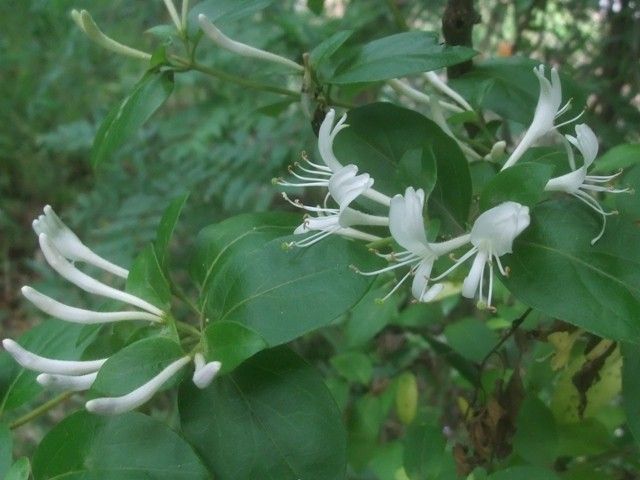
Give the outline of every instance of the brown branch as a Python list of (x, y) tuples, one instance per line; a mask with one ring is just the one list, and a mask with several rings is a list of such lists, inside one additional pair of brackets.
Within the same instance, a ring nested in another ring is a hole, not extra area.
[[(473, 0), (448, 0), (444, 13), (442, 21), (442, 29), (445, 41), (447, 45), (456, 46), (454, 45), (472, 47), (472, 34), (473, 26), (480, 22), (481, 18), (477, 11), (474, 9)], [(447, 73), (449, 78), (455, 78), (465, 73), (471, 69), (473, 65), (472, 61), (470, 60), (447, 68)]]

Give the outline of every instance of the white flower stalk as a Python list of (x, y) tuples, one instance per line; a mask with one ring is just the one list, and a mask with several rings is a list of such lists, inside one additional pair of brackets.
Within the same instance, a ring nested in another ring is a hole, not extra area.
[(48, 389), (58, 391), (75, 391), (73, 392), (85, 391), (91, 388), (97, 377), (97, 372), (96, 372), (75, 376), (69, 375), (53, 374), (43, 373), (37, 376), (36, 381), (42, 386)]
[(185, 356), (173, 362), (164, 369), (157, 375), (141, 386), (125, 395), (117, 397), (107, 397), (99, 398), (88, 401), (85, 405), (86, 409), (93, 413), (104, 415), (115, 415), (133, 410), (150, 400), (153, 396), (162, 386), (166, 382), (191, 361), (191, 357)]
[(372, 241), (380, 238), (351, 228), (356, 225), (377, 226), (388, 226), (388, 217), (377, 216), (364, 213), (348, 207), (354, 200), (365, 192), (374, 184), (368, 173), (357, 175), (358, 169), (354, 164), (342, 167), (331, 176), (328, 182), (328, 193), (327, 198), (332, 197), (338, 205), (337, 209), (326, 206), (326, 200), (324, 207), (313, 207), (304, 205), (298, 200), (292, 202), (284, 192), (283, 197), (293, 205), (309, 212), (317, 213), (318, 217), (307, 217), (301, 225), (295, 229), (294, 234), (304, 234), (313, 231), (318, 232), (301, 241), (290, 244), (300, 247), (309, 246), (332, 234), (338, 234), (349, 237)]
[(181, 21), (175, 5), (172, 0), (164, 0), (165, 5), (170, 16), (172, 20), (178, 31), (182, 31), (182, 21)]
[(157, 316), (163, 316), (163, 311), (146, 301), (136, 296), (111, 287), (87, 275), (79, 270), (68, 261), (56, 248), (53, 243), (45, 233), (39, 234), (39, 243), (46, 260), (53, 269), (64, 278), (80, 288), (90, 293), (121, 301), (140, 308)]
[[(387, 81), (390, 87), (398, 93), (416, 102), (431, 105), (434, 100), (428, 95), (412, 87), (408, 84), (398, 79), (392, 79)], [(447, 110), (453, 113), (460, 113), (465, 110), (457, 105), (455, 105), (438, 99), (437, 101), (443, 109)]]
[(192, 379), (193, 382), (198, 388), (203, 389), (209, 386), (220, 370), (222, 364), (218, 361), (206, 362), (205, 358), (202, 353), (196, 353), (193, 360), (195, 367), (194, 373)]
[(80, 29), (86, 34), (89, 39), (106, 49), (122, 55), (144, 60), (151, 60), (151, 55), (147, 53), (122, 44), (104, 34), (97, 25), (87, 10), (76, 11), (75, 9), (71, 11), (71, 16)]
[(276, 54), (236, 41), (228, 37), (221, 32), (204, 14), (199, 14), (198, 20), (203, 31), (212, 41), (222, 48), (244, 57), (255, 58), (261, 60), (286, 66), (298, 72), (303, 72), (305, 67), (291, 60)]
[(188, 8), (189, 8), (189, 0), (184, 0), (182, 1), (181, 10), (181, 20), (182, 30), (185, 31), (187, 30)]
[(588, 169), (597, 157), (598, 149), (597, 137), (590, 127), (585, 124), (580, 124), (575, 126), (576, 136), (566, 135), (566, 139), (580, 151), (584, 161), (582, 166), (576, 169), (572, 149), (568, 148), (569, 162), (573, 171), (567, 174), (551, 179), (545, 187), (545, 191), (554, 191), (567, 193), (575, 197), (602, 217), (602, 226), (600, 232), (591, 241), (592, 246), (603, 236), (606, 226), (606, 216), (617, 214), (617, 211), (605, 211), (599, 203), (589, 192), (621, 193), (628, 192), (629, 188), (621, 189), (616, 189), (606, 184), (618, 177), (622, 172), (611, 175), (600, 176), (587, 174)]
[(88, 263), (121, 277), (126, 279), (129, 273), (127, 270), (112, 263), (98, 255), (86, 246), (82, 242), (70, 228), (60, 219), (50, 205), (44, 206), (44, 214), (35, 219), (32, 224), (33, 228), (37, 235), (45, 233), (55, 246), (59, 252), (71, 261), (80, 261)]
[(82, 375), (95, 372), (105, 363), (107, 359), (103, 359), (91, 361), (73, 361), (52, 359), (40, 356), (23, 348), (15, 341), (7, 338), (2, 341), (3, 348), (14, 358), (14, 360), (24, 368), (29, 370), (51, 374), (72, 375)]
[(384, 301), (398, 289), (413, 274), (412, 292), (414, 297), (417, 301), (426, 302), (434, 300), (443, 289), (442, 284), (429, 285), (429, 279), (434, 262), (440, 256), (460, 247), (469, 242), (469, 235), (464, 235), (443, 243), (429, 243), (427, 240), (422, 212), (425, 199), (424, 191), (420, 189), (416, 190), (409, 186), (403, 195), (397, 194), (391, 201), (389, 217), (389, 228), (394, 240), (406, 250), (397, 254), (385, 255), (383, 257), (396, 263), (387, 267), (371, 272), (358, 272), (364, 275), (375, 275), (406, 266), (410, 267), (408, 272), (382, 300)]
[(533, 70), (539, 81), (540, 87), (540, 92), (533, 119), (531, 124), (520, 142), (511, 154), (507, 161), (502, 168), (503, 170), (514, 165), (521, 157), (536, 141), (549, 132), (554, 129), (578, 119), (581, 114), (570, 120), (558, 125), (554, 125), (555, 119), (567, 111), (571, 105), (569, 101), (560, 109), (562, 98), (561, 85), (558, 71), (554, 66), (551, 70), (550, 81), (545, 77), (545, 69), (544, 65), (540, 65)]
[(430, 83), (438, 90), (439, 90), (453, 100), (465, 110), (468, 111), (473, 111), (473, 109), (470, 105), (459, 93), (454, 90), (438, 75), (435, 72), (431, 71), (425, 73), (425, 76)]
[(482, 160), (483, 157), (466, 144), (457, 138), (449, 126), (439, 104), (433, 102), (430, 106), (431, 113), (430, 117), (443, 131), (447, 135), (455, 141), (470, 161)]
[(22, 294), (26, 298), (39, 309), (44, 312), (59, 319), (78, 324), (100, 324), (131, 320), (136, 320), (154, 322), (163, 322), (161, 317), (147, 312), (135, 311), (103, 312), (88, 310), (74, 307), (66, 305), (28, 286), (24, 286), (21, 290)]
[[(512, 252), (513, 240), (527, 228), (530, 222), (529, 208), (518, 203), (509, 201), (492, 208), (483, 213), (476, 219), (470, 234), (470, 238), (473, 248), (466, 253), (449, 269), (433, 280), (437, 280), (447, 275), (472, 256), (476, 255), (469, 273), (463, 282), (462, 295), (467, 298), (474, 298), (478, 292), (479, 300), (478, 304), (482, 308), (491, 308), (493, 284), (493, 260), (495, 260), (502, 275), (507, 276), (509, 271), (504, 268), (500, 260), (500, 256)], [(489, 281), (488, 292), (485, 298), (483, 292), (483, 281), (486, 264), (489, 264)]]

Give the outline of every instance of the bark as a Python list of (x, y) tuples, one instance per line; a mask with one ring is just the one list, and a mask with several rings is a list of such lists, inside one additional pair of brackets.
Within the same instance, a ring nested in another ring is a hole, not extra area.
[[(442, 29), (446, 44), (453, 46), (458, 45), (463, 46), (472, 47), (472, 34), (473, 26), (480, 22), (480, 16), (474, 8), (474, 4), (473, 0), (448, 0), (442, 20)], [(471, 69), (473, 65), (472, 60), (450, 67), (447, 70), (448, 78), (454, 78), (460, 76)]]

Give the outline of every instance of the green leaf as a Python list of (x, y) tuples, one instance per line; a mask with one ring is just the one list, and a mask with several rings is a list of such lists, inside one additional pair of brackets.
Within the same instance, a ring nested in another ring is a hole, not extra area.
[(520, 409), (516, 422), (516, 433), (513, 442), (514, 452), (530, 463), (538, 465), (552, 465), (558, 453), (558, 434), (555, 419), (550, 409), (536, 397), (526, 397)]
[(342, 30), (344, 31), (339, 31), (329, 37), (316, 46), (309, 54), (309, 61), (314, 69), (318, 69), (324, 61), (333, 55), (353, 34), (353, 30)]
[(323, 480), (344, 478), (346, 459), (346, 440), (339, 410), (319, 374), (299, 357), (285, 347), (261, 352), (244, 363), (228, 376), (217, 379), (205, 390), (196, 389), (187, 382), (181, 388), (179, 399), (180, 420), (185, 437), (194, 447), (217, 480), (250, 480), (271, 478), (281, 480)]
[(571, 424), (562, 424), (558, 431), (559, 441), (558, 456), (566, 456), (570, 457), (585, 456), (593, 456), (601, 454), (613, 448), (613, 439), (611, 434), (603, 424), (593, 419), (585, 419), (579, 423)]
[(31, 467), (28, 457), (22, 457), (15, 462), (7, 472), (3, 480), (29, 480), (31, 472)]
[(118, 105), (110, 111), (101, 125), (94, 140), (91, 155), (91, 163), (94, 168), (111, 158), (118, 148), (134, 134), (167, 99), (173, 90), (174, 83), (172, 71), (150, 71), (137, 83), (132, 92)]
[(216, 360), (221, 362), (221, 373), (230, 372), (244, 361), (262, 350), (266, 349), (268, 346), (264, 339), (255, 331), (239, 323), (227, 321), (217, 321), (208, 326), (204, 332), (207, 350), (206, 355), (208, 361)]
[(156, 235), (156, 239), (154, 245), (158, 261), (163, 271), (167, 272), (168, 264), (169, 244), (174, 231), (183, 208), (188, 198), (189, 194), (187, 193), (173, 199), (165, 211), (161, 219)]
[(554, 170), (553, 166), (549, 165), (534, 163), (520, 163), (499, 173), (488, 182), (483, 191), (480, 200), (480, 210), (483, 211), (507, 201), (513, 201), (528, 206), (533, 206), (539, 202), (543, 195), (545, 186), (552, 175)]
[(613, 172), (620, 169), (624, 169), (640, 163), (640, 144), (637, 143), (633, 144), (629, 144), (617, 145), (609, 150), (599, 158), (597, 160), (594, 164), (591, 173), (604, 173)]
[(548, 315), (576, 325), (603, 337), (635, 343), (640, 342), (640, 255), (636, 247), (640, 239), (640, 231), (631, 223), (621, 218), (609, 225), (604, 237), (594, 246), (590, 246), (590, 241), (600, 228), (600, 219), (578, 201), (566, 200), (542, 203), (532, 210), (532, 223), (514, 243), (514, 253), (502, 261), (510, 267), (511, 273), (504, 281), (509, 290), (522, 302)]
[(6, 473), (9, 469), (12, 463), (12, 458), (13, 442), (11, 432), (6, 424), (0, 422), (0, 478), (5, 478)]
[[(20, 337), (18, 341), (23, 347), (45, 357), (68, 360), (79, 360), (86, 347), (95, 339), (96, 330), (89, 335), (83, 336), (84, 326), (71, 324), (60, 320), (52, 319), (36, 326)], [(0, 413), (16, 408), (33, 399), (42, 392), (42, 388), (35, 380), (37, 373), (22, 368), (5, 352), (0, 352)]]
[(250, 16), (267, 7), (274, 1), (272, 0), (206, 0), (196, 4), (190, 11), (188, 15), (188, 32), (191, 37), (199, 31), (198, 15), (203, 14), (218, 26), (223, 25), (227, 23), (236, 21), (241, 18)]
[(157, 255), (154, 246), (150, 244), (137, 256), (131, 268), (127, 279), (126, 290), (131, 293), (145, 300), (161, 309), (165, 309), (169, 306), (171, 298), (171, 290), (170, 285), (161, 266)]
[(272, 346), (287, 342), (313, 330), (329, 324), (359, 301), (369, 288), (374, 279), (357, 274), (348, 267), (352, 264), (367, 267), (380, 264), (363, 245), (338, 238), (328, 238), (308, 248), (283, 249), (283, 242), (290, 241), (292, 237), (277, 238), (258, 248), (251, 245), (247, 254), (236, 249), (234, 257), (228, 259), (223, 268), (217, 267), (203, 296), (209, 300), (204, 307), (208, 318), (238, 322), (253, 329)]
[(466, 61), (472, 58), (477, 53), (469, 48), (456, 46), (452, 47), (439, 44), (437, 33), (414, 31), (400, 33), (376, 40), (364, 45), (357, 50), (355, 57), (344, 62), (330, 82), (339, 84), (362, 83), (380, 81), (438, 69)]
[(333, 76), (336, 69), (340, 64), (344, 57), (343, 53), (340, 49), (344, 44), (353, 34), (354, 30), (345, 30), (337, 32), (323, 41), (310, 52), (309, 59), (309, 63), (312, 67), (315, 82), (322, 84), (328, 83)]
[(481, 321), (475, 318), (466, 318), (450, 324), (445, 327), (444, 334), (448, 343), (454, 351), (458, 352), (464, 357), (478, 363), (482, 361), (492, 348), (496, 345), (498, 338), (496, 334), (491, 330)]
[(490, 480), (559, 480), (559, 477), (551, 470), (530, 466), (516, 466), (514, 467), (509, 467), (503, 470), (501, 470), (492, 474), (487, 478)]
[(366, 354), (358, 352), (348, 352), (346, 353), (339, 354), (331, 358), (330, 363), (342, 377), (353, 383), (368, 384), (371, 380), (373, 373), (373, 366), (370, 359)]
[(433, 425), (423, 422), (417, 422), (408, 428), (404, 442), (404, 456), (403, 460), (405, 471), (412, 480), (437, 480), (447, 478), (455, 478), (455, 467), (451, 455), (445, 452), (446, 442), (441, 429)]
[(190, 271), (192, 278), (205, 290), (214, 276), (216, 269), (220, 268), (226, 259), (233, 257), (236, 250), (246, 252), (263, 245), (269, 241), (292, 232), (296, 225), (300, 223), (300, 215), (280, 212), (269, 212), (238, 215), (204, 228), (197, 236), (194, 256), (191, 262)]
[(417, 112), (387, 103), (373, 103), (350, 111), (348, 115), (349, 127), (337, 135), (335, 147), (337, 158), (343, 159), (343, 163), (355, 163), (365, 172), (369, 173), (375, 181), (374, 188), (391, 196), (404, 192), (406, 187), (423, 188), (426, 195), (433, 191), (429, 199), (429, 212), (445, 221), (444, 233), (459, 232), (467, 218), (471, 196), (471, 180), (467, 161), (457, 144), (433, 122)]
[(640, 354), (637, 345), (622, 343), (623, 366), (622, 371), (623, 408), (627, 418), (627, 424), (637, 443), (640, 443), (640, 379), (638, 375), (640, 371)]
[(49, 432), (41, 442), (33, 458), (33, 471), (35, 480), (59, 478), (72, 478), (76, 480), (121, 480), (125, 479), (182, 480), (210, 479), (211, 476), (189, 445), (175, 432), (159, 421), (135, 412), (131, 412), (113, 417), (104, 417), (81, 411), (66, 418)]
[[(175, 341), (164, 337), (153, 337), (137, 341), (112, 355), (100, 369), (97, 377), (92, 387), (93, 391), (100, 395), (107, 396), (118, 396), (126, 394), (142, 385), (148, 381), (171, 363), (184, 355), (183, 351)], [(176, 383), (170, 381), (162, 388), (168, 388)]]

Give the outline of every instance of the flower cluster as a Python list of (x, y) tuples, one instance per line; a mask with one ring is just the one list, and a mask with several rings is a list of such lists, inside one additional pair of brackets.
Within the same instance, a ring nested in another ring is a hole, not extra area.
[[(513, 241), (529, 224), (528, 208), (514, 202), (506, 202), (485, 212), (478, 217), (470, 233), (442, 242), (429, 242), (423, 214), (425, 195), (423, 190), (410, 187), (402, 194), (398, 194), (391, 198), (373, 189), (374, 179), (367, 173), (358, 173), (358, 166), (351, 164), (343, 166), (334, 154), (333, 144), (338, 133), (345, 127), (346, 115), (335, 123), (335, 112), (331, 110), (327, 113), (319, 132), (318, 148), (323, 164), (313, 163), (304, 156), (304, 164), (297, 164), (290, 168), (293, 180), (275, 179), (276, 184), (287, 187), (322, 187), (327, 189), (324, 204), (316, 206), (305, 205), (299, 200), (292, 201), (283, 193), (284, 198), (297, 207), (307, 211), (302, 224), (295, 229), (294, 234), (300, 235), (312, 233), (299, 241), (292, 242), (290, 246), (307, 247), (332, 234), (372, 242), (385, 238), (370, 232), (385, 228), (397, 244), (405, 250), (380, 255), (392, 264), (384, 268), (368, 272), (357, 271), (364, 275), (375, 275), (408, 266), (408, 271), (385, 298), (392, 294), (409, 278), (413, 277), (411, 292), (417, 301), (428, 302), (438, 298), (444, 287), (442, 283), (429, 284), (433, 280), (440, 280), (476, 253), (475, 259), (463, 286), (462, 293), (465, 297), (473, 298), (477, 295), (481, 306), (491, 307), (493, 283), (493, 261), (497, 261), (499, 271), (505, 276), (507, 272), (500, 262), (499, 257), (511, 251)], [(453, 252), (469, 243), (474, 246), (443, 274), (432, 278), (431, 273), (436, 260)], [(372, 200), (388, 212), (387, 216), (375, 215), (350, 207), (360, 197)], [(489, 268), (488, 292), (484, 293), (482, 280), (487, 263)], [(366, 227), (369, 231), (357, 230), (355, 226)], [(330, 200), (336, 206), (329, 206)]]
[[(333, 144), (338, 133), (347, 127), (345, 114), (336, 123), (334, 110), (329, 110), (319, 130), (318, 149), (322, 163), (313, 163), (303, 154), (303, 161), (289, 168), (291, 179), (278, 178), (273, 182), (283, 187), (322, 187), (327, 191), (322, 205), (305, 205), (299, 200), (291, 200), (285, 192), (282, 196), (293, 205), (306, 211), (302, 224), (295, 229), (295, 235), (309, 234), (300, 240), (292, 242), (288, 246), (308, 247), (333, 234), (353, 239), (379, 243), (390, 236), (403, 250), (384, 254), (374, 252), (389, 261), (390, 266), (369, 272), (355, 270), (364, 275), (376, 275), (405, 267), (407, 271), (383, 300), (393, 293), (409, 278), (413, 278), (411, 292), (416, 301), (429, 302), (440, 298), (445, 284), (437, 283), (474, 256), (470, 269), (462, 284), (461, 293), (466, 298), (478, 298), (478, 307), (491, 308), (495, 263), (500, 274), (507, 277), (509, 269), (502, 264), (501, 257), (512, 252), (513, 242), (530, 224), (529, 208), (514, 201), (507, 201), (480, 214), (467, 234), (441, 242), (429, 242), (429, 230), (423, 215), (425, 195), (422, 190), (411, 187), (391, 198), (373, 188), (375, 182), (368, 173), (360, 172), (355, 164), (342, 165), (334, 153)], [(592, 242), (596, 242), (603, 234), (607, 216), (617, 212), (604, 210), (590, 192), (618, 193), (628, 191), (606, 185), (620, 174), (600, 176), (588, 175), (587, 170), (597, 157), (598, 145), (596, 136), (586, 124), (575, 126), (576, 136), (565, 135), (571, 172), (548, 181), (545, 191), (567, 193), (577, 198), (603, 217), (602, 229)], [(560, 78), (557, 70), (552, 67), (550, 79), (546, 79), (544, 65), (533, 69), (540, 85), (540, 94), (532, 122), (504, 165), (503, 170), (512, 166), (542, 137), (575, 120), (579, 117), (557, 124), (555, 120), (569, 110), (570, 101), (563, 106)], [(435, 261), (471, 243), (471, 248), (443, 273), (432, 275)], [(431, 103), (439, 112), (442, 102), (430, 99), (398, 80), (388, 82), (397, 92)], [(428, 80), (464, 108), (470, 110), (470, 106), (432, 73)], [(367, 204), (357, 200), (366, 198), (378, 204), (378, 212), (374, 215), (353, 206)], [(577, 169), (571, 145), (582, 154), (583, 165)], [(496, 152), (504, 150), (504, 141), (493, 146)], [(489, 270), (487, 289), (484, 280), (487, 265)], [(388, 235), (379, 234), (385, 228)], [(386, 211), (386, 215), (379, 215), (380, 210)], [(491, 159), (496, 159), (492, 150)]]
[[(167, 313), (140, 297), (108, 285), (78, 269), (74, 262), (87, 263), (126, 280), (129, 272), (123, 268), (108, 261), (89, 249), (62, 221), (50, 206), (46, 206), (43, 213), (32, 224), (38, 238), (41, 250), (48, 264), (62, 277), (80, 289), (98, 296), (122, 302), (134, 309), (113, 311), (95, 311), (66, 305), (28, 286), (22, 288), (23, 295), (40, 310), (62, 320), (78, 324), (104, 324), (123, 321), (143, 321), (155, 325), (163, 325), (167, 318)], [(4, 348), (22, 367), (39, 373), (36, 381), (46, 388), (69, 391), (84, 391), (91, 388), (107, 358), (78, 361), (53, 359), (40, 356), (24, 348), (13, 340), (6, 338), (2, 343)], [(123, 396), (98, 398), (88, 401), (85, 408), (92, 412), (102, 414), (116, 414), (134, 409), (146, 402), (173, 376), (190, 362), (194, 363), (193, 383), (200, 388), (208, 386), (221, 368), (220, 362), (215, 361), (207, 363), (202, 353), (197, 352), (177, 359), (144, 384)]]

